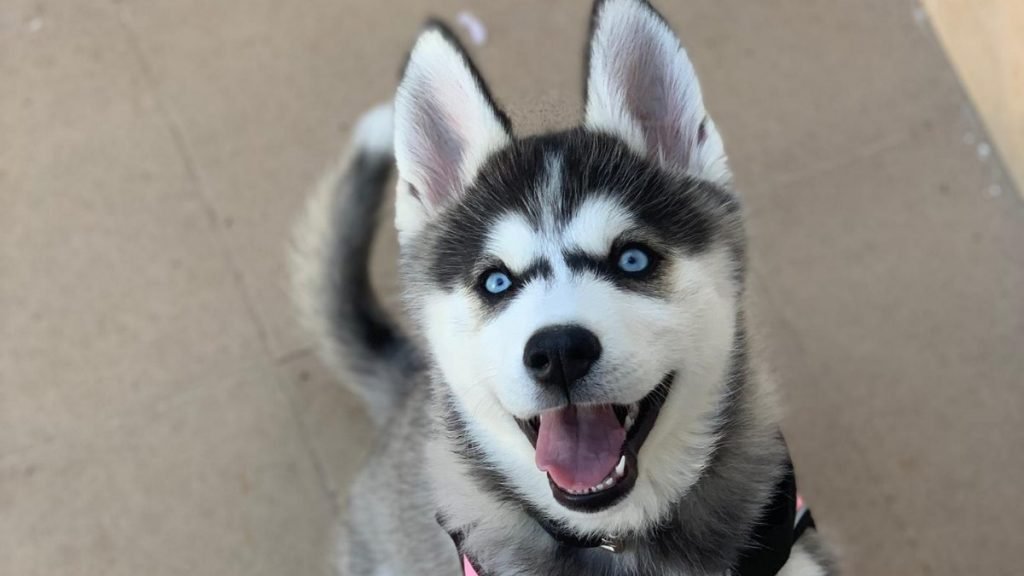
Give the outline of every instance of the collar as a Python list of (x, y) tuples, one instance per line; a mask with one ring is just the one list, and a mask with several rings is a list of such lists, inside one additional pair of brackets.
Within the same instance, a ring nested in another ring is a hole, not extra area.
[(622, 550), (622, 544), (621, 540), (611, 535), (589, 536), (582, 537), (567, 530), (558, 523), (540, 515), (533, 515), (535, 521), (560, 545), (572, 548), (601, 548), (615, 554)]
[[(814, 522), (809, 510), (797, 492), (794, 469), (791, 460), (787, 457), (782, 476), (775, 487), (772, 498), (741, 552), (731, 576), (776, 576), (787, 562), (793, 545), (806, 529), (814, 527)], [(617, 553), (622, 550), (621, 541), (607, 537), (594, 537), (582, 538), (566, 530), (560, 525), (538, 514), (533, 517), (544, 530), (563, 546), (574, 548), (603, 548), (610, 553)], [(453, 540), (461, 559), (464, 576), (487, 576), (486, 572), (461, 550), (465, 532), (451, 530), (444, 525), (443, 519), (438, 515), (438, 521)]]

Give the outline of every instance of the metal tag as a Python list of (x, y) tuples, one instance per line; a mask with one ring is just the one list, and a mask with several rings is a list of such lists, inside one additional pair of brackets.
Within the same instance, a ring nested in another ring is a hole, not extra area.
[(622, 543), (617, 538), (609, 536), (604, 536), (601, 540), (599, 547), (605, 550), (614, 553), (619, 553), (622, 549)]

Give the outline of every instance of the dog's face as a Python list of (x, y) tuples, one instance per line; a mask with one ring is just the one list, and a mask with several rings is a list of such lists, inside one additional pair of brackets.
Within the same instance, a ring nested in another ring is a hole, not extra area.
[(726, 382), (742, 285), (743, 241), (738, 208), (720, 137), (705, 111), (695, 74), (676, 37), (649, 5), (638, 0), (606, 0), (596, 7), (590, 46), (585, 125), (578, 130), (517, 140), (463, 50), (439, 27), (425, 30), (414, 47), (396, 101), (396, 155), (399, 171), (397, 218), (410, 303), (425, 336), (440, 380), (451, 391), (453, 414), (487, 461), (474, 464), (495, 469), (516, 496), (580, 531), (628, 530), (652, 523), (692, 484), (713, 443), (714, 413)]

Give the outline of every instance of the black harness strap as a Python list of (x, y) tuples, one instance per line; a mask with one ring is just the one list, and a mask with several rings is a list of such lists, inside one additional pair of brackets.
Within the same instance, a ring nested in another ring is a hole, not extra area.
[(751, 535), (749, 543), (741, 553), (735, 572), (735, 576), (775, 576), (787, 562), (793, 545), (806, 529), (814, 525), (809, 511), (802, 511), (801, 517), (797, 518), (797, 494), (795, 476), (791, 460), (787, 460), (783, 475), (776, 486), (773, 497)]

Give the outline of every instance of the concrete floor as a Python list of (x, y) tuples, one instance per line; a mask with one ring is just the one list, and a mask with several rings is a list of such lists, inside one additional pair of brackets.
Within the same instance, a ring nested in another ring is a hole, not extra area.
[[(580, 63), (588, 2), (536, 0), (499, 3), (402, 0), (383, 10), (377, 2), (246, 0), (3, 0), (0, 4), (0, 475), (0, 575), (324, 575), (338, 494), (350, 479), (368, 441), (363, 413), (319, 366), (287, 303), (284, 257), (288, 229), (307, 188), (336, 154), (358, 112), (389, 96), (404, 52), (427, 11), (451, 19), (461, 9), (471, 8), (491, 30), (477, 58), (522, 133), (571, 123), (579, 116)], [(688, 44), (747, 200), (753, 244), (752, 300), (762, 346), (774, 361), (790, 409), (786, 425), (804, 489), (823, 528), (842, 543), (848, 573), (869, 575), (1018, 574), (1024, 511), (1020, 476), (1024, 469), (1024, 206), (992, 154), (978, 154), (984, 135), (933, 36), (909, 0), (834, 2), (715, 0), (657, 1)], [(393, 294), (393, 237), (380, 245), (381, 285)]]

